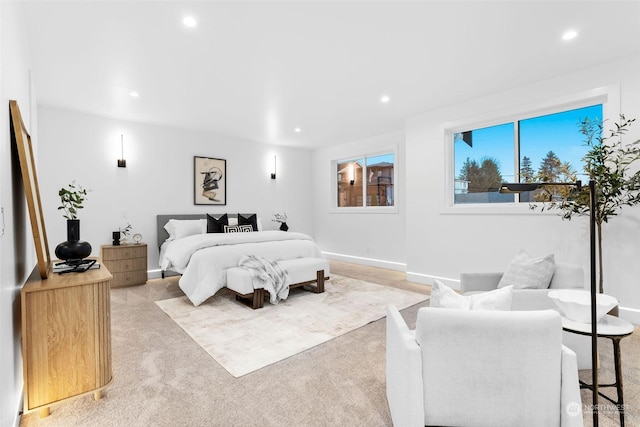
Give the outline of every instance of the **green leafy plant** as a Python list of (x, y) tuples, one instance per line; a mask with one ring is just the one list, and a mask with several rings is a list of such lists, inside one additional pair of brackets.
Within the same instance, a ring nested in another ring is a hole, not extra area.
[(63, 210), (63, 217), (68, 220), (73, 220), (78, 219), (78, 211), (83, 208), (83, 203), (87, 198), (88, 190), (77, 184), (74, 179), (68, 186), (67, 188), (61, 188), (58, 193), (61, 200), (61, 206), (58, 207), (58, 210)]
[[(628, 131), (635, 119), (628, 119), (621, 115), (619, 123), (615, 123), (615, 129), (605, 134), (602, 121), (586, 118), (580, 122), (580, 131), (585, 137), (585, 144), (589, 149), (582, 159), (584, 163), (583, 168), (589, 180), (594, 180), (596, 184), (595, 199), (595, 218), (599, 274), (599, 292), (604, 293), (603, 276), (602, 245), (602, 225), (618, 214), (624, 206), (632, 206), (640, 204), (640, 171), (632, 172), (632, 166), (640, 157), (640, 139), (623, 145), (621, 139)], [(565, 199), (554, 198), (549, 189), (543, 189), (548, 193), (549, 201), (540, 210), (560, 210), (562, 218), (570, 220), (575, 216), (590, 216), (590, 192), (588, 186), (583, 186), (580, 190), (574, 191)], [(531, 209), (536, 209), (538, 205), (530, 205)]]

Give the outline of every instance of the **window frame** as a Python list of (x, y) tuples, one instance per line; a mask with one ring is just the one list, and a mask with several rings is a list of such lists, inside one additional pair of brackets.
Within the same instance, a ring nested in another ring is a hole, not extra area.
[[(352, 155), (347, 155), (331, 161), (331, 177), (332, 189), (331, 193), (332, 201), (330, 213), (398, 213), (398, 204), (399, 200), (398, 193), (398, 178), (399, 174), (398, 169), (398, 146), (394, 145), (383, 148), (367, 151), (356, 152)], [(366, 206), (366, 198), (367, 186), (364, 181), (362, 187), (363, 199), (363, 206), (346, 206), (342, 207), (338, 206), (338, 183), (337, 164), (362, 159), (363, 161), (363, 177), (367, 174), (367, 158), (391, 154), (394, 156), (393, 182), (394, 192), (393, 194), (394, 206)]]
[[(514, 122), (514, 165), (519, 159), (519, 144), (515, 143), (519, 129), (519, 121), (546, 115), (587, 107), (596, 104), (602, 104), (603, 120), (614, 123), (620, 115), (620, 85), (611, 85), (532, 104), (516, 110), (480, 116), (473, 119), (463, 120), (446, 123), (441, 126), (445, 148), (444, 164), (445, 168), (445, 188), (443, 206), (440, 213), (447, 214), (521, 214), (540, 215), (540, 211), (532, 212), (528, 203), (520, 202), (517, 193), (514, 202), (502, 203), (479, 203), (455, 204), (454, 197), (456, 171), (454, 165), (454, 148), (453, 135), (460, 132)], [(556, 214), (545, 210), (545, 214)]]

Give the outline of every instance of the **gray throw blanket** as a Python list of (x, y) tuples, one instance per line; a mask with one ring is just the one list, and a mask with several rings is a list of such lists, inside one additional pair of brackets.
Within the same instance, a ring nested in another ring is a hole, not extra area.
[(289, 292), (290, 278), (285, 270), (283, 270), (277, 262), (272, 262), (264, 258), (253, 255), (245, 255), (240, 260), (238, 265), (251, 273), (253, 285), (254, 289), (263, 289), (269, 292), (271, 304), (277, 304), (279, 300), (288, 298)]

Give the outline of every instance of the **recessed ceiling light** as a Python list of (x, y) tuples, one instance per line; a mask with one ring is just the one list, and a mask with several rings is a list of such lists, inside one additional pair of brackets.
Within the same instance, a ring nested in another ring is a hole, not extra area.
[(574, 30), (568, 30), (563, 34), (562, 39), (566, 41), (574, 39), (577, 35), (577, 32)]
[(183, 18), (183, 24), (186, 26), (191, 28), (196, 27), (197, 23), (194, 17), (190, 16), (187, 16)]
[(384, 103), (388, 103), (390, 101), (390, 97), (388, 95), (384, 95), (380, 98), (380, 102)]
[(131, 91), (129, 94), (130, 96), (135, 98), (139, 97), (139, 93), (135, 91)]
[(299, 133), (303, 130), (301, 128), (297, 127), (293, 130), (296, 132)]

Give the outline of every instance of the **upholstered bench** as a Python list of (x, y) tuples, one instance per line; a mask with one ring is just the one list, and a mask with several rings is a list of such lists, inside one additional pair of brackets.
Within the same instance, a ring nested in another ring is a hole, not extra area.
[[(295, 258), (297, 259), (283, 260), (278, 262), (283, 269), (287, 272), (291, 280), (290, 288), (305, 287), (316, 293), (320, 293), (324, 292), (324, 281), (329, 278), (330, 270), (329, 263), (326, 259), (320, 258)], [(255, 309), (262, 308), (264, 304), (264, 299), (266, 291), (263, 289), (254, 289), (251, 273), (248, 270), (241, 267), (235, 267), (227, 270), (227, 288), (236, 295), (236, 300), (245, 304)]]

